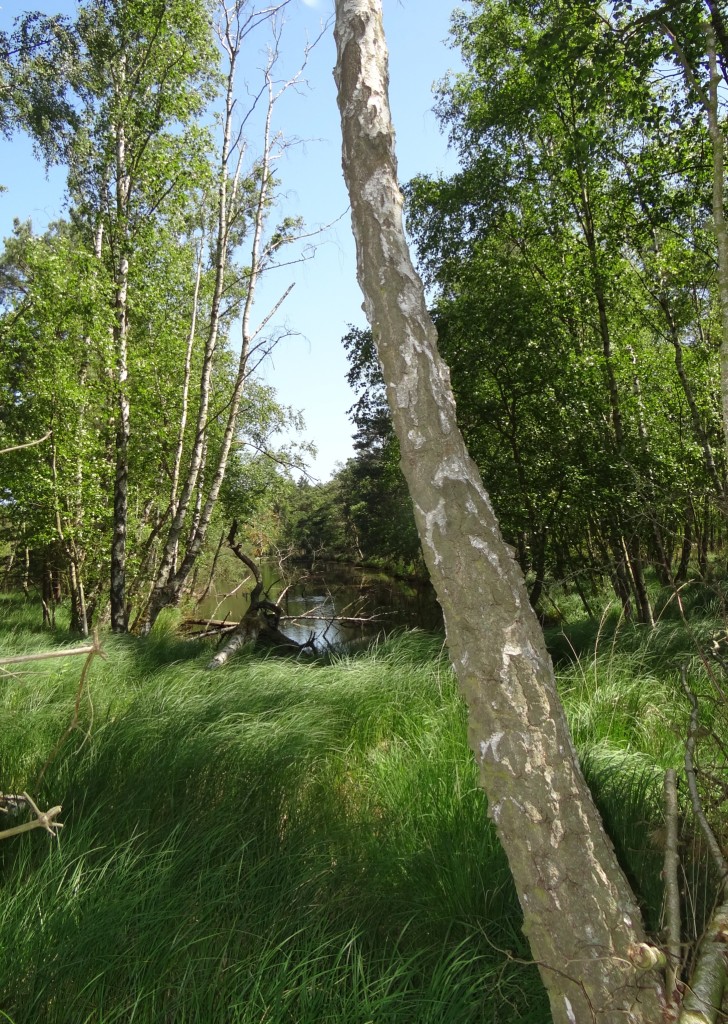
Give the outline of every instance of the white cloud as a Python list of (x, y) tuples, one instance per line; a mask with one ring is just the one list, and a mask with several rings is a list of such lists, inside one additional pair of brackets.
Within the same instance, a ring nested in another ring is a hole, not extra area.
[(303, 0), (304, 5), (312, 8), (316, 8), (320, 6), (320, 0)]

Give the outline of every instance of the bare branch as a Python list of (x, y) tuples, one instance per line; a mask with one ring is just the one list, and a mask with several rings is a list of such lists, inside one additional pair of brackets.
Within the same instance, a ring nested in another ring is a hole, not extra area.
[(47, 652), (40, 652), (35, 654), (6, 657), (0, 658), (0, 665), (13, 664), (19, 664), (57, 658), (69, 657), (79, 655), (89, 655), (95, 652), (100, 654), (100, 648), (95, 644), (93, 645)]
[(61, 813), (62, 807), (58, 804), (43, 813), (28, 794), (24, 792), (21, 800), (26, 803), (36, 815), (36, 819), (0, 832), (0, 840), (8, 838), (38, 828), (44, 828), (51, 836), (57, 836), (57, 830), (63, 827), (62, 823), (55, 821), (56, 816)]
[(261, 322), (254, 332), (250, 336), (251, 343), (265, 327), (277, 312), (294, 287), (295, 283), (291, 283), (280, 298)]
[(50, 438), (52, 431), (50, 430), (42, 437), (32, 441), (2, 449), (0, 449), (0, 455), (2, 455), (39, 445)]
[(698, 80), (684, 50), (668, 25), (661, 21), (658, 26), (670, 43), (676, 58), (682, 69), (687, 83), (704, 110), (708, 111), (710, 107), (710, 101), (708, 95)]
[(668, 960), (666, 971), (666, 992), (668, 1000), (672, 1003), (676, 1003), (682, 957), (681, 952), (681, 917), (678, 875), (679, 870), (677, 777), (674, 769), (668, 769), (665, 774), (664, 784), (665, 800), (666, 840), (663, 873), (665, 888), (665, 905), (666, 909)]

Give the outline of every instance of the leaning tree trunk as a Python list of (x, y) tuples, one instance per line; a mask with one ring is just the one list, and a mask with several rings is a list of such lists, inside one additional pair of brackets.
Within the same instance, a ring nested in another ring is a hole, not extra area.
[(496, 827), (515, 879), (531, 949), (547, 988), (555, 1024), (623, 1024), (661, 1021), (662, 985), (655, 973), (640, 973), (633, 964), (636, 944), (643, 941), (640, 914), (582, 776), (556, 690), (552, 666), (513, 553), (503, 542), (487, 495), (457, 426), (448, 370), (438, 356), (434, 326), (428, 314), (422, 284), (412, 266), (402, 226), (402, 197), (398, 184), (387, 92), (387, 59), (380, 0), (336, 0), (337, 80), (343, 135), (343, 164), (351, 201), (359, 277), (387, 386), (388, 398), (427, 564), (444, 612), (450, 654), (469, 708), (469, 734)]

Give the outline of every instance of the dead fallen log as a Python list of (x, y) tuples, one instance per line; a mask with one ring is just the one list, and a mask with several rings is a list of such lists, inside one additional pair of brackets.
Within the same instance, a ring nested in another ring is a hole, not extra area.
[(306, 642), (300, 643), (287, 636), (279, 627), (282, 611), (279, 605), (271, 601), (264, 590), (263, 578), (259, 566), (241, 548), (236, 542), (237, 521), (234, 520), (227, 541), (231, 549), (253, 574), (256, 583), (250, 596), (250, 606), (221, 650), (217, 652), (208, 664), (208, 669), (213, 670), (221, 667), (243, 646), (250, 643), (256, 643), (260, 639), (276, 646), (299, 651), (308, 649), (315, 653), (315, 634), (311, 634)]
[(233, 628), (238, 624), (228, 619), (224, 619), (220, 620), (216, 619), (198, 618), (185, 618), (180, 627), (185, 628), (193, 626), (202, 626), (211, 628)]
[(208, 669), (212, 670), (222, 667), (239, 649), (247, 644), (264, 642), (277, 647), (301, 652), (307, 649), (315, 653), (315, 636), (312, 632), (308, 640), (303, 643), (299, 643), (281, 631), (273, 619), (267, 614), (265, 608), (258, 607), (254, 609), (251, 608), (232, 632), (224, 647), (208, 663)]
[(188, 635), (186, 640), (205, 640), (209, 637), (219, 637), (226, 633), (232, 633), (232, 631), (238, 628), (238, 623), (228, 623), (224, 626), (215, 626), (211, 629), (202, 631), (202, 633), (195, 633), (187, 630)]
[[(327, 616), (313, 615), (306, 612), (299, 615), (280, 615), (280, 622), (291, 622), (310, 621), (335, 622), (354, 625), (383, 622), (386, 615), (360, 616), (362, 617), (331, 615)], [(233, 630), (238, 624), (227, 619), (222, 620), (187, 618), (181, 623), (181, 628), (186, 630), (198, 626), (209, 629), (211, 633), (224, 630)]]
[(281, 621), (316, 621), (333, 622), (358, 625), (356, 624), (377, 623), (383, 621), (386, 616), (385, 614), (359, 617), (333, 615), (323, 616), (304, 613), (300, 615), (281, 616)]

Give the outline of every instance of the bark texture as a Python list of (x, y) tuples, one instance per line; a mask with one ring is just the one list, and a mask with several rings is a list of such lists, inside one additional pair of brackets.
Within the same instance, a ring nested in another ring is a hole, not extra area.
[(583, 779), (556, 691), (552, 666), (513, 553), (503, 542), (487, 495), (458, 429), (448, 371), (437, 352), (435, 329), (428, 314), (422, 284), (412, 265), (402, 226), (402, 197), (398, 184), (387, 92), (387, 57), (379, 0), (336, 0), (337, 81), (343, 134), (343, 166), (351, 200), (359, 279), (387, 385), (388, 398), (427, 563), (444, 612), (450, 654), (469, 708), (469, 733), (494, 821), (514, 875), (524, 916), (524, 927), (549, 994), (555, 1024), (626, 1024), (661, 1020), (664, 993), (656, 972), (640, 972), (631, 961), (633, 947), (643, 941), (639, 912)]

